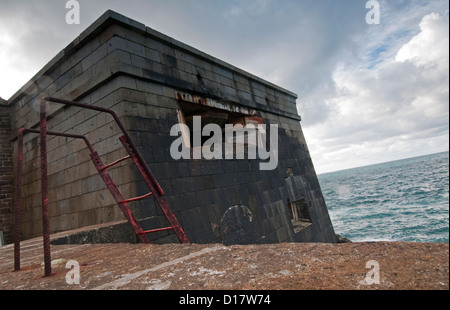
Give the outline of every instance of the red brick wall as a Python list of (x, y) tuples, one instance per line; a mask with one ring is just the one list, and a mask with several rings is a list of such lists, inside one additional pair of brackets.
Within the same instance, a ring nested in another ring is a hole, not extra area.
[(13, 204), (12, 196), (13, 182), (13, 173), (12, 150), (10, 141), (11, 135), (11, 128), (9, 107), (3, 106), (0, 101), (0, 229), (3, 233), (6, 244), (12, 242), (12, 231), (11, 231)]

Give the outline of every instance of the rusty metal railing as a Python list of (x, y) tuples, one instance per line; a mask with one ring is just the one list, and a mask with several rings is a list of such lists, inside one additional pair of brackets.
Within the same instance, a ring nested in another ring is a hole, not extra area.
[[(32, 133), (41, 134), (40, 130), (21, 128), (18, 132), (18, 145), (16, 171), (15, 198), (15, 223), (14, 246), (14, 270), (16, 271), (20, 270), (20, 243), (21, 221), (22, 186), (22, 170), (23, 148), (23, 138), (26, 133)], [(42, 156), (47, 152), (42, 152), (42, 144), (41, 144), (41, 183), (43, 184), (42, 189), (42, 206), (43, 228), (45, 276), (51, 275), (51, 263), (49, 231), (48, 208), (48, 180), (46, 166), (43, 168), (42, 163), (46, 160), (46, 156)], [(85, 136), (79, 135), (55, 132), (50, 131), (46, 131), (46, 134), (50, 135), (66, 137), (84, 140), (89, 150), (93, 153), (93, 149), (89, 141)], [(46, 149), (45, 144), (43, 149)]]
[[(41, 189), (42, 203), (42, 216), (45, 276), (51, 275), (50, 231), (48, 211), (48, 185), (47, 162), (47, 135), (59, 136), (80, 139), (84, 140), (91, 154), (91, 158), (98, 172), (102, 178), (130, 224), (140, 240), (145, 243), (150, 242), (145, 234), (172, 229), (181, 243), (189, 243), (189, 241), (163, 196), (164, 192), (157, 181), (123, 125), (114, 111), (108, 109), (62, 99), (47, 97), (43, 97), (40, 102), (40, 130), (21, 128), (18, 132), (18, 143), (15, 192), (15, 225), (14, 248), (14, 271), (20, 270), (20, 243), (21, 223), (22, 181), (23, 137), (25, 133), (35, 133), (40, 134)], [(127, 151), (130, 155), (126, 156), (107, 165), (102, 163), (97, 153), (93, 149), (89, 141), (85, 136), (58, 132), (47, 131), (46, 101), (109, 113), (113, 118), (124, 135), (119, 138)], [(128, 158), (131, 158), (150, 189), (150, 193), (141, 196), (128, 199), (124, 199), (106, 169)], [(153, 195), (171, 226), (144, 231), (138, 224), (127, 204), (129, 202), (143, 199)]]

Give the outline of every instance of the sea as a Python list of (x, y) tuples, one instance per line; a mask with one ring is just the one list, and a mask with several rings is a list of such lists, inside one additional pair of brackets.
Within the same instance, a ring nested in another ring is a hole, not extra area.
[(317, 175), (336, 234), (343, 236), (355, 242), (368, 241), (397, 241), (420, 242), (449, 242), (449, 152), (439, 153), (378, 164)]

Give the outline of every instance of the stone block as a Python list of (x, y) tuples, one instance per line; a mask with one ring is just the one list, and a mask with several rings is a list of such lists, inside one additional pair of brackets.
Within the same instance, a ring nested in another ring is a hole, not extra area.
[(108, 51), (107, 45), (103, 44), (95, 50), (93, 51), (86, 57), (81, 61), (81, 69), (84, 71), (91, 67), (98, 62), (107, 55)]
[(156, 177), (157, 175), (159, 179), (176, 179), (177, 177), (177, 171), (176, 166), (171, 163), (162, 163), (157, 165), (153, 165), (153, 169), (152, 169)]
[(202, 175), (203, 184), (203, 188), (206, 189), (214, 189), (214, 184), (212, 175), (204, 175), (203, 177)]
[(207, 206), (211, 205), (215, 202), (214, 193), (212, 189), (207, 189), (209, 190), (202, 190), (197, 192), (197, 200), (200, 206)]
[(152, 148), (152, 152), (154, 160), (154, 163), (160, 163), (167, 162), (168, 159), (171, 160), (170, 156), (170, 152), (168, 147), (157, 147), (153, 146)]
[[(146, 97), (150, 95), (149, 94), (159, 95), (163, 95), (163, 90), (161, 85), (159, 84), (152, 83), (147, 81), (139, 80), (136, 81), (138, 91), (142, 91), (145, 92)], [(151, 102), (145, 101), (149, 104), (151, 104)]]
[(178, 161), (172, 164), (176, 167), (177, 175), (180, 179), (181, 178), (185, 177), (190, 176), (190, 170), (188, 162), (184, 161)]
[(172, 182), (172, 189), (174, 193), (183, 193), (194, 192), (197, 187), (197, 183), (196, 185), (197, 179), (194, 177), (187, 177), (183, 178), (180, 178), (172, 179), (171, 184)]
[(221, 213), (223, 214), (230, 206), (229, 200), (228, 197), (228, 193), (226, 189), (224, 188), (216, 188), (213, 190), (214, 198), (214, 203), (218, 205)]
[(145, 47), (142, 45), (128, 40), (122, 37), (118, 36), (115, 36), (108, 40), (106, 44), (108, 53), (110, 53), (115, 50), (122, 50), (138, 56), (144, 57), (146, 56)]
[(73, 213), (71, 214), (64, 214), (58, 217), (59, 218), (58, 223), (59, 221), (59, 227), (61, 231), (73, 229), (77, 227), (79, 227), (79, 213)]
[(235, 185), (235, 182), (233, 176), (229, 174), (218, 174), (211, 177), (213, 177), (213, 181), (215, 188), (227, 187)]
[(234, 76), (232, 72), (230, 70), (223, 68), (220, 66), (213, 66), (213, 72), (214, 72), (229, 79), (233, 80)]
[(191, 160), (193, 161), (189, 161), (188, 163), (190, 174), (190, 175), (194, 176), (201, 175), (202, 173), (201, 165), (202, 165), (200, 160)]

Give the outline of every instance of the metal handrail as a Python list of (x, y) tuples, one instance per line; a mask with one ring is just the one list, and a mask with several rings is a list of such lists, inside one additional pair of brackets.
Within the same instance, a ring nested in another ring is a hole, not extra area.
[[(16, 169), (15, 200), (14, 210), (15, 218), (14, 249), (14, 271), (20, 271), (20, 249), (21, 217), (22, 187), (22, 171), (23, 149), (23, 138), (26, 133), (33, 133), (40, 134), (42, 131), (26, 128), (21, 128), (18, 132), (18, 145)], [(49, 231), (44, 223), (48, 221), (47, 203), (43, 204), (43, 227), (44, 235), (43, 233), (44, 245), (44, 253), (45, 275), (47, 276), (51, 274), (51, 257), (49, 249), (50, 246), (49, 241)], [(50, 135), (66, 137), (84, 140), (90, 152), (94, 152), (93, 148), (86, 136), (56, 132), (47, 131), (46, 134)], [(41, 181), (47, 183), (47, 175), (45, 174)], [(43, 194), (43, 200), (48, 201), (47, 194)]]
[[(163, 197), (164, 193), (144, 159), (136, 147), (128, 133), (115, 112), (109, 109), (57, 98), (49, 97), (43, 97), (40, 102), (40, 130), (29, 129), (21, 128), (18, 133), (18, 149), (16, 173), (15, 211), (15, 226), (14, 267), (15, 271), (20, 270), (20, 237), (22, 170), (23, 144), (23, 135), (28, 132), (40, 134), (41, 186), (44, 254), (45, 276), (51, 275), (50, 233), (48, 211), (48, 185), (47, 162), (47, 139), (46, 134), (51, 135), (83, 139), (91, 153), (91, 157), (97, 169), (119, 205), (127, 218), (141, 241), (145, 242), (149, 242), (145, 234), (150, 232), (154, 232), (173, 229), (181, 243), (190, 243), (170, 208)], [(91, 144), (85, 136), (79, 135), (47, 131), (46, 101), (108, 113), (112, 116), (123, 134), (119, 139), (127, 150), (130, 155), (115, 161), (105, 166), (101, 162), (97, 154), (93, 149)], [(151, 190), (151, 192), (142, 196), (126, 199), (121, 196), (106, 170), (106, 168), (110, 167), (128, 158), (131, 158)], [(171, 226), (171, 228), (161, 228), (144, 232), (138, 224), (128, 208), (125, 204), (128, 202), (139, 200), (147, 197), (156, 193), (155, 198)]]
[[(45, 105), (45, 101), (48, 101), (67, 105), (71, 106), (75, 106), (87, 109), (89, 109), (101, 112), (109, 113), (113, 118), (117, 124), (119, 128), (125, 137), (128, 143), (135, 152), (147, 174), (149, 175), (152, 181), (156, 187), (161, 196), (165, 194), (158, 182), (154, 177), (153, 174), (140, 153), (136, 151), (137, 149), (131, 138), (117, 115), (113, 110), (108, 109), (91, 105), (81, 103), (52, 97), (44, 97), (41, 101), (41, 114), (42, 112), (42, 105)], [(41, 123), (42, 125), (42, 118)]]

